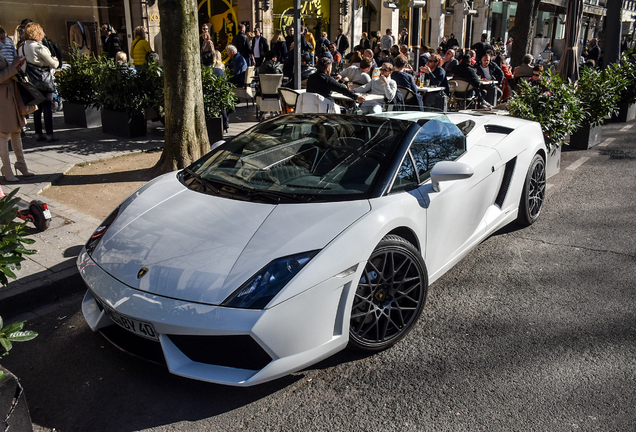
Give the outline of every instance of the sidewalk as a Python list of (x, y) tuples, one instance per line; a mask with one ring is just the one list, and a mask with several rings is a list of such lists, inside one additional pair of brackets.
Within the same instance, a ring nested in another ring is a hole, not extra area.
[[(51, 302), (69, 293), (53, 291), (53, 283), (77, 274), (75, 261), (84, 244), (101, 221), (59, 203), (43, 198), (38, 194), (53, 183), (76, 164), (109, 159), (114, 157), (164, 147), (164, 127), (160, 122), (148, 123), (147, 136), (132, 139), (103, 134), (101, 127), (88, 129), (71, 127), (65, 124), (62, 111), (54, 113), (54, 136), (60, 140), (54, 143), (36, 142), (31, 118), (27, 126), (31, 129), (23, 139), (26, 160), (30, 171), (37, 175), (30, 177), (18, 176), (20, 182), (8, 183), (2, 177), (2, 188), (6, 194), (19, 187), (18, 196), (27, 201), (39, 199), (47, 203), (52, 215), (51, 227), (42, 233), (30, 228), (30, 237), (37, 241), (30, 247), (39, 250), (37, 254), (27, 256), (20, 270), (15, 272), (19, 279), (10, 281), (8, 287), (0, 287), (0, 316), (11, 315), (16, 311)], [(236, 135), (256, 123), (256, 108), (241, 103), (230, 117), (230, 126), (227, 137)], [(12, 162), (16, 161), (11, 151)]]

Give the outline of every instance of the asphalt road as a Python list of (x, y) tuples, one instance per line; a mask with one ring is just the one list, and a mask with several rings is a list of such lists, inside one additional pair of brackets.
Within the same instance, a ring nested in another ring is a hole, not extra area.
[[(80, 310), (81, 293), (36, 311), (30, 317), (29, 326), (41, 334), (35, 341), (18, 345), (1, 363), (22, 378), (34, 423), (38, 430), (54, 428), (58, 431), (278, 431), (636, 431), (636, 205), (636, 142), (634, 121), (630, 130), (619, 131), (625, 124), (605, 126), (602, 138), (615, 138), (587, 151), (564, 151), (561, 172), (549, 181), (548, 198), (539, 221), (529, 228), (508, 227), (488, 239), (431, 287), (423, 316), (408, 337), (389, 350), (369, 356), (343, 352), (301, 372), (273, 382), (245, 389), (220, 386), (175, 377), (162, 368), (119, 352), (85, 325)], [(64, 283), (82, 286), (78, 276)]]

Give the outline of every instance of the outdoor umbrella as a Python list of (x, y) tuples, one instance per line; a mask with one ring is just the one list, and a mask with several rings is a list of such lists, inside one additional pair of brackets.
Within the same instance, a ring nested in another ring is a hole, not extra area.
[(566, 45), (564, 54), (559, 62), (557, 72), (565, 82), (569, 77), (573, 82), (579, 79), (579, 54), (578, 49), (579, 37), (583, 8), (583, 0), (569, 0), (568, 3), (566, 19), (565, 42)]

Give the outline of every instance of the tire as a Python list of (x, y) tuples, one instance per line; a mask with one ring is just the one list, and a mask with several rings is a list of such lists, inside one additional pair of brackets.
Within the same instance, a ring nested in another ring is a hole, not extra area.
[(541, 155), (536, 154), (532, 160), (526, 176), (523, 188), (519, 207), (519, 211), (517, 220), (521, 225), (528, 226), (534, 223), (539, 217), (545, 199), (546, 183), (546, 178), (545, 163)]
[(49, 228), (50, 224), (50, 219), (46, 219), (43, 212), (41, 205), (42, 205), (41, 201), (37, 201), (37, 204), (35, 203), (30, 204), (29, 209), (30, 214), (33, 218), (35, 227), (40, 231), (44, 231)]
[(389, 234), (381, 241), (373, 252), (367, 263), (355, 293), (351, 312), (349, 336), (349, 348), (366, 352), (375, 352), (383, 350), (395, 344), (409, 332), (421, 314), (426, 300), (428, 280), (425, 264), (420, 254), (413, 245), (401, 237)]

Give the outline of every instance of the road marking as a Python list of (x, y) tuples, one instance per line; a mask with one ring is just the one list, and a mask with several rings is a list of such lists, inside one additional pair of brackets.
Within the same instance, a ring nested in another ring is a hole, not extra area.
[(575, 170), (578, 168), (583, 164), (589, 159), (591, 158), (587, 157), (581, 157), (576, 161), (566, 168), (568, 170)]
[(623, 132), (627, 131), (632, 128), (633, 125), (627, 125), (620, 129), (620, 132)]
[(599, 147), (604, 147), (608, 145), (616, 139), (614, 138), (607, 138), (607, 139), (602, 142), (602, 143), (597, 146)]

